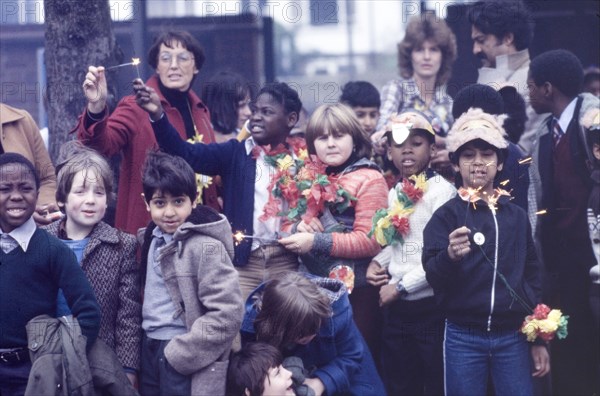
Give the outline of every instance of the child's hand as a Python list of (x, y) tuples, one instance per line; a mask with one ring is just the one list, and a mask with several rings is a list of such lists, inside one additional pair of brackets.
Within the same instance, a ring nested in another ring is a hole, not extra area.
[(324, 232), (324, 228), (322, 224), (318, 218), (312, 218), (310, 222), (311, 223), (305, 223), (304, 221), (300, 221), (297, 227), (297, 232), (310, 232), (308, 233)]
[(533, 345), (531, 348), (531, 353), (535, 370), (532, 374), (533, 377), (542, 377), (546, 375), (550, 370), (550, 360), (548, 352), (546, 346), (542, 345)]
[(132, 386), (137, 389), (138, 387), (138, 381), (137, 374), (127, 372), (126, 375)]
[(449, 152), (446, 148), (446, 139), (436, 135), (435, 140), (435, 146), (436, 150), (430, 161), (430, 166), (435, 169), (452, 169), (452, 164), (449, 157)]
[(383, 307), (398, 299), (400, 296), (396, 288), (396, 284), (388, 284), (380, 288), (380, 296), (379, 303), (380, 307)]
[(136, 103), (144, 110), (149, 113), (150, 116), (153, 121), (158, 121), (162, 117), (163, 113), (163, 109), (158, 95), (153, 88), (146, 86), (142, 80), (137, 77), (133, 82), (133, 87), (135, 94), (136, 99)]
[(471, 232), (467, 227), (463, 226), (451, 232), (449, 236), (449, 245), (447, 249), (450, 259), (454, 261), (458, 261), (467, 255), (471, 251), (470, 244), (469, 235)]
[(289, 250), (297, 254), (304, 254), (308, 253), (312, 249), (314, 242), (314, 234), (305, 232), (300, 232), (302, 233), (297, 233), (284, 238), (279, 239), (279, 243)]
[(308, 386), (312, 389), (314, 390), (316, 396), (319, 396), (323, 394), (325, 390), (325, 386), (319, 378), (306, 378), (304, 382), (304, 384)]
[(50, 203), (52, 204), (41, 205), (37, 205), (33, 216), (34, 221), (39, 225), (46, 225), (51, 223), (61, 218), (63, 214), (60, 212), (58, 207), (56, 203)]
[(381, 267), (377, 261), (371, 261), (367, 269), (366, 276), (367, 282), (373, 286), (377, 287), (385, 285), (389, 282), (389, 276), (386, 269)]
[(380, 130), (382, 131), (377, 131), (371, 135), (371, 140), (373, 149), (376, 154), (383, 155), (386, 153), (387, 145), (387, 141), (385, 137), (385, 130)]

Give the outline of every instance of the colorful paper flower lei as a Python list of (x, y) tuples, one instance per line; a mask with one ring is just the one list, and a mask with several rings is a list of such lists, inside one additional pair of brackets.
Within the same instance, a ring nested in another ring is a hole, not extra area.
[[(309, 157), (305, 146), (300, 143), (304, 140), (295, 138), (295, 144), (289, 144), (294, 151), (294, 156), (290, 154), (289, 150), (282, 148), (286, 151), (269, 152), (264, 158), (266, 162), (277, 169), (272, 177), (269, 187), (271, 193), (260, 218), (261, 222), (276, 216), (285, 217), (291, 221), (297, 221), (301, 219), (308, 222), (322, 212), (326, 204), (340, 213), (347, 209), (356, 198), (352, 197), (338, 182), (338, 177), (334, 175), (326, 175), (326, 166), (314, 156)], [(283, 199), (288, 203), (288, 210), (281, 210)]]
[(422, 198), (426, 190), (427, 183), (427, 178), (425, 172), (402, 180), (402, 189), (396, 188), (396, 199), (391, 207), (387, 209), (381, 209), (377, 211), (373, 219), (373, 223), (372, 228), (368, 235), (374, 236), (376, 241), (382, 246), (386, 246), (394, 242), (404, 243), (404, 237), (410, 232), (410, 227), (409, 216), (415, 211), (415, 206)]
[(568, 332), (567, 328), (569, 316), (567, 315), (563, 315), (561, 311), (557, 309), (553, 309), (543, 304), (538, 304), (534, 310), (532, 315), (527, 315), (521, 327), (520, 331), (527, 336), (527, 340), (530, 342), (534, 342), (538, 337), (547, 342), (551, 341), (555, 336), (559, 339), (567, 338)]
[[(204, 189), (208, 188), (213, 182), (213, 178), (209, 176), (198, 173), (195, 174), (198, 195), (196, 199), (196, 204), (202, 204), (203, 202), (202, 194)], [(203, 144), (203, 135), (196, 134), (194, 137), (187, 139), (187, 143), (198, 144)]]

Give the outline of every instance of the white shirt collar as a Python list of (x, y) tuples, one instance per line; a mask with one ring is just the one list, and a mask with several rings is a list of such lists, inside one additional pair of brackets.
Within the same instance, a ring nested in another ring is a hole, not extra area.
[(571, 121), (573, 117), (576, 105), (577, 99), (579, 98), (575, 97), (567, 106), (563, 111), (558, 119), (558, 122), (563, 132), (567, 133), (566, 132)]
[[(30, 241), (33, 235), (37, 229), (35, 222), (31, 216), (27, 221), (7, 234), (11, 236), (18, 244), (22, 248), (24, 252), (26, 252)], [(5, 232), (0, 229), (3, 235)]]
[(246, 152), (247, 155), (250, 155), (254, 147), (258, 146), (255, 141), (254, 141), (252, 136), (251, 136), (244, 141)]

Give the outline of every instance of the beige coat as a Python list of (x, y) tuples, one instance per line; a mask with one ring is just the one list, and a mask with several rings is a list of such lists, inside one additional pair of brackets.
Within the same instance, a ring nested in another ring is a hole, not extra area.
[(55, 203), (56, 181), (55, 170), (41, 136), (38, 127), (32, 117), (27, 111), (19, 109), (0, 103), (0, 143), (4, 152), (10, 152), (17, 153), (22, 155), (34, 164), (39, 175), (41, 184), (39, 192), (38, 205), (43, 205)]
[[(187, 333), (175, 337), (169, 341), (164, 351), (165, 356), (170, 365), (181, 374), (191, 376), (191, 395), (224, 395), (229, 354), (234, 339), (240, 328), (243, 315), (243, 305), (237, 272), (232, 264), (233, 250), (233, 241), (231, 228), (226, 217), (205, 206), (199, 206), (186, 221), (175, 233), (172, 241), (164, 247), (157, 258), (159, 262), (166, 287), (176, 310), (174, 318), (181, 317), (186, 325)], [(152, 222), (149, 227), (137, 234), (145, 239), (142, 245), (142, 270), (144, 279), (147, 266), (147, 256), (152, 236), (152, 229), (156, 226)]]
[(526, 101), (526, 114), (528, 118), (525, 124), (525, 130), (518, 143), (519, 146), (525, 155), (530, 155), (536, 142), (536, 133), (543, 121), (549, 114), (537, 114), (530, 105), (528, 99), (529, 95), (527, 83), (530, 62), (529, 49), (525, 49), (512, 54), (500, 55), (496, 57), (496, 68), (483, 67), (479, 69), (478, 83), (488, 85), (497, 90), (507, 85), (515, 87), (518, 92)]

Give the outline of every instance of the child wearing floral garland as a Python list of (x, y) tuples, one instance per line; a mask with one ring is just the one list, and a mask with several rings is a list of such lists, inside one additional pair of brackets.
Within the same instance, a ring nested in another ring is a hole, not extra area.
[(223, 212), (229, 221), (234, 232), (241, 235), (234, 248), (235, 252), (233, 262), (238, 272), (242, 295), (244, 299), (260, 284), (267, 279), (287, 270), (298, 270), (298, 256), (277, 244), (276, 239), (281, 231), (279, 218), (262, 219), (263, 208), (279, 212), (285, 207), (285, 202), (271, 200), (268, 188), (272, 178), (280, 169), (272, 163), (276, 157), (300, 157), (304, 140), (290, 137), (290, 133), (298, 119), (302, 104), (297, 92), (285, 83), (271, 83), (262, 87), (251, 106), (252, 114), (247, 127), (252, 136), (242, 142), (235, 139), (223, 143), (207, 144), (192, 144), (177, 138), (177, 132), (171, 124), (162, 107), (160, 99), (152, 88), (144, 85), (139, 79), (134, 82), (137, 104), (148, 112), (157, 142), (161, 149), (168, 153), (182, 157), (191, 165), (195, 172), (213, 176), (218, 175), (222, 177), (223, 189)]
[(388, 193), (388, 209), (379, 211), (373, 221), (375, 238), (385, 247), (370, 263), (367, 272), (367, 282), (376, 287), (381, 287), (379, 303), (383, 308), (382, 354), (384, 375), (387, 393), (395, 395), (443, 394), (443, 367), (442, 348), (444, 323), (442, 315), (434, 300), (432, 287), (426, 281), (421, 259), (423, 239), (423, 230), (435, 210), (456, 195), (456, 190), (449, 182), (429, 168), (429, 164), (436, 151), (434, 131), (429, 121), (417, 111), (411, 110), (392, 117), (386, 127), (388, 158), (398, 170), (401, 179)]
[[(494, 178), (502, 168), (508, 144), (499, 119), (478, 109), (469, 109), (455, 123), (448, 136), (447, 143), (455, 170), (461, 176), (462, 184), (457, 196), (447, 202), (435, 212), (424, 230), (423, 261), (427, 280), (433, 288), (436, 300), (444, 311), (446, 322), (444, 341), (445, 395), (486, 394), (488, 377), (492, 379), (496, 394), (532, 395), (532, 377), (541, 377), (549, 372), (550, 366), (548, 353), (541, 339), (530, 348), (525, 336), (519, 329), (523, 321), (541, 297), (541, 273), (534, 246), (528, 217), (524, 210), (511, 202), (508, 192), (493, 188)], [(530, 367), (529, 352), (532, 356), (535, 368)]]
[[(301, 255), (302, 262), (311, 273), (321, 276), (345, 277), (351, 292), (350, 296), (355, 322), (377, 360), (380, 325), (380, 316), (378, 304), (378, 289), (368, 284), (366, 280), (366, 268), (372, 257), (380, 251), (379, 245), (367, 235), (370, 229), (371, 220), (377, 210), (386, 207), (387, 186), (379, 168), (369, 159), (371, 155), (371, 142), (365, 131), (361, 126), (352, 109), (340, 103), (324, 105), (316, 109), (308, 122), (306, 132), (306, 142), (309, 155), (315, 156), (326, 166), (325, 173), (335, 183), (344, 191), (344, 196), (353, 198), (327, 204), (319, 215), (296, 223), (293, 227), (294, 234), (279, 241), (286, 248)], [(354, 274), (354, 283), (351, 276), (340, 275), (347, 271)]]

